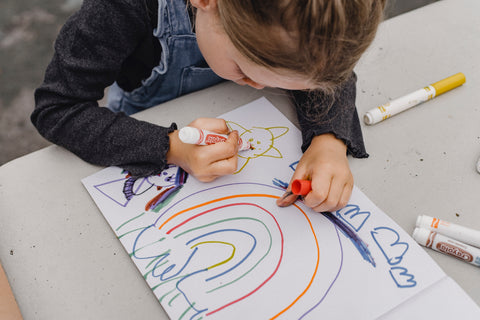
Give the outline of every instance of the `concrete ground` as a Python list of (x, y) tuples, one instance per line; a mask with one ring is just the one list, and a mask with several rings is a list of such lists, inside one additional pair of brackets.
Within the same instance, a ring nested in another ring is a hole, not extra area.
[[(45, 69), (51, 58), (53, 51), (53, 43), (61, 27), (65, 21), (81, 4), (83, 0), (1, 0), (0, 5), (0, 165), (11, 160), (49, 145), (49, 143), (38, 134), (28, 118), (34, 107), (33, 92), (42, 82)], [(387, 17), (391, 17), (438, 0), (388, 0), (386, 12)]]

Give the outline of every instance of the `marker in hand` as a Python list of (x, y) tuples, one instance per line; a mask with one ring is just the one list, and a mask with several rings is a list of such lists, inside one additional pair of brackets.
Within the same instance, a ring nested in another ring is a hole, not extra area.
[(293, 181), (292, 184), (291, 190), (293, 194), (297, 195), (306, 196), (311, 190), (311, 182), (312, 181), (308, 180), (297, 179)]
[[(201, 145), (209, 145), (214, 144), (218, 142), (223, 142), (227, 140), (228, 136), (203, 129), (199, 129), (194, 127), (187, 126), (180, 129), (179, 132), (179, 138), (183, 143)], [(241, 151), (253, 149), (249, 141), (246, 141), (241, 138), (240, 137), (238, 141), (239, 147), (239, 151)]]

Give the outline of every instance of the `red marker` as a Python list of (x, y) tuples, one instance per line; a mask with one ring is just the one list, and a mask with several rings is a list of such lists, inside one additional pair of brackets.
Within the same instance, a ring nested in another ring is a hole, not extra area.
[(297, 179), (292, 182), (292, 188), (291, 190), (293, 194), (298, 195), (304, 196), (308, 194), (311, 190), (311, 182), (312, 181), (308, 180)]
[[(218, 142), (223, 142), (227, 140), (228, 136), (210, 131), (193, 127), (184, 127), (179, 130), (179, 138), (182, 142), (190, 144), (205, 145), (209, 145), (214, 144)], [(239, 147), (239, 151), (249, 150), (254, 149), (251, 145), (249, 141), (243, 140), (240, 137), (238, 141)]]

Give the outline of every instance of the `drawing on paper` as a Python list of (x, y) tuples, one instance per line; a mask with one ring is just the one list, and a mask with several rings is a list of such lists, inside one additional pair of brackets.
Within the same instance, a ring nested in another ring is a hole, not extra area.
[[(442, 277), (441, 271), (426, 272), (421, 249), (410, 245), (410, 238), (355, 187), (348, 206), (335, 212), (319, 214), (306, 208), (300, 200), (287, 208), (278, 208), (275, 202), (283, 193), (300, 157), (298, 145), (300, 134), (288, 121), (280, 117), (273, 107), (261, 102), (224, 116), (239, 123), (248, 123), (247, 116), (258, 112), (269, 115), (270, 122), (256, 121), (246, 129), (242, 126), (235, 127), (244, 138), (251, 134), (260, 137), (258, 145), (264, 145), (265, 156), (246, 156), (237, 174), (206, 184), (186, 175), (181, 169), (171, 166), (157, 176), (135, 179), (119, 168), (107, 168), (85, 179), (85, 185), (153, 292), (172, 319), (316, 319), (334, 314), (341, 318), (371, 319), (379, 317), (410, 298)], [(258, 163), (268, 164), (258, 170)], [(347, 300), (350, 308), (342, 308)]]
[[(174, 165), (167, 165), (167, 168), (157, 175), (146, 177), (133, 177), (125, 170), (122, 171), (122, 177), (93, 186), (108, 198), (123, 207), (126, 207), (133, 197), (141, 195), (153, 188), (157, 190), (158, 194), (145, 204), (145, 211), (151, 210), (157, 212), (171, 201), (175, 195), (182, 187), (188, 178), (188, 174), (181, 168)], [(122, 186), (120, 190), (119, 186)]]
[[(370, 214), (369, 212), (362, 212), (364, 213), (355, 212), (358, 206), (352, 205), (347, 205), (344, 209), (338, 210), (336, 216), (330, 212), (323, 212), (321, 213), (337, 227), (345, 236), (348, 239), (352, 242), (364, 259), (374, 267), (376, 266), (375, 261), (367, 245), (357, 233), (368, 218)], [(278, 178), (273, 178), (272, 184), (286, 190), (288, 187), (288, 183)], [(358, 228), (353, 228), (352, 224), (348, 221), (356, 217), (362, 217), (362, 223)], [(299, 161), (296, 161), (289, 165), (289, 168), (295, 171)], [(350, 219), (344, 219), (348, 215)]]
[[(181, 313), (189, 319), (197, 319), (203, 316), (209, 316), (250, 299), (254, 299), (264, 286), (285, 281), (278, 278), (278, 271), (284, 259), (293, 257), (298, 253), (285, 243), (284, 234), (292, 234), (287, 225), (269, 209), (271, 202), (278, 198), (279, 189), (273, 186), (257, 183), (234, 183), (198, 191), (171, 204), (154, 223), (141, 227), (142, 214), (122, 224), (117, 230), (120, 239), (131, 238), (129, 252), (133, 260), (144, 266), (141, 270), (144, 277), (151, 285), (160, 302), (183, 309)], [(293, 204), (289, 214), (298, 214), (298, 218), (304, 219), (303, 225), (310, 235), (308, 244), (304, 244), (314, 252), (310, 265), (298, 269), (303, 271), (296, 276), (288, 275), (304, 285), (292, 295), (291, 301), (286, 301), (283, 307), (270, 311), (269, 318), (275, 318), (293, 308), (302, 297), (311, 293), (311, 287), (315, 281), (317, 295), (321, 287), (324, 291), (317, 302), (317, 305), (333, 285), (341, 269), (341, 260), (340, 251), (334, 254), (338, 268), (328, 279), (324, 276), (322, 285), (316, 277), (319, 269), (323, 265), (320, 256), (320, 246), (311, 221), (302, 208)], [(251, 190), (263, 190), (262, 193), (244, 194), (234, 194), (239, 187)], [(330, 232), (338, 237), (338, 233), (332, 225)], [(196, 203), (185, 209), (183, 202)], [(229, 296), (225, 293), (233, 291), (234, 295)], [(217, 197), (220, 193), (226, 196)], [(339, 238), (337, 246), (341, 246)], [(304, 310), (305, 314), (311, 311)]]
[(241, 125), (232, 121), (227, 121), (227, 124), (231, 130), (237, 130), (241, 138), (250, 142), (254, 149), (244, 151), (238, 155), (239, 159), (237, 173), (241, 172), (246, 165), (252, 160), (261, 157), (282, 158), (282, 154), (280, 151), (275, 145), (276, 140), (284, 135), (289, 131), (288, 127), (277, 126), (265, 127), (254, 126), (248, 129)]
[[(297, 248), (289, 246), (284, 240), (297, 234), (283, 219), (295, 216), (304, 220), (302, 231), (308, 230), (310, 235), (307, 243), (302, 242), (302, 248), (309, 248), (308, 252), (315, 253), (297, 274), (295, 282), (302, 284), (283, 305), (277, 305), (266, 313), (266, 317), (274, 319), (288, 312), (301, 313), (300, 319), (319, 308), (341, 273), (343, 262), (343, 252), (342, 235), (353, 244), (362, 258), (375, 268), (375, 262), (365, 242), (356, 233), (366, 224), (371, 212), (361, 211), (358, 205), (352, 204), (333, 213), (323, 213), (323, 227), (329, 226), (331, 234), (336, 237), (336, 253), (321, 251), (321, 246), (333, 248), (332, 242), (322, 244), (308, 214), (296, 203), (280, 215), (272, 203), (285, 191), (276, 185), (282, 180), (274, 178), (272, 185), (258, 183), (238, 182), (201, 189), (178, 198), (153, 216), (145, 211), (132, 218), (122, 222), (115, 231), (146, 280), (162, 304), (175, 309), (189, 319), (198, 319), (218, 314), (222, 318), (222, 312), (252, 299), (265, 298), (261, 293), (263, 287), (288, 281), (279, 269), (296, 255)], [(404, 267), (392, 267), (388, 273), (399, 289), (415, 286), (414, 276)], [(149, 187), (156, 180), (145, 180), (143, 190), (139, 184), (134, 193), (142, 208), (151, 201), (147, 191), (154, 192), (156, 188)], [(372, 236), (385, 233), (385, 227), (376, 227), (371, 235), (383, 253), (380, 241), (389, 237)], [(317, 298), (307, 307), (296, 307), (306, 297), (312, 302), (311, 294)], [(322, 277), (318, 277), (318, 270), (326, 267), (322, 264), (329, 264), (330, 273), (322, 272)], [(392, 243), (391, 238), (384, 246), (389, 248)], [(384, 253), (386, 259), (390, 264), (393, 260)], [(172, 180), (174, 175), (162, 175), (168, 177)], [(170, 167), (165, 171), (176, 172)], [(393, 243), (401, 245), (397, 238)], [(401, 259), (395, 258), (396, 265)], [(111, 196), (103, 195), (112, 201)], [(406, 249), (399, 256), (405, 255)], [(321, 231), (323, 237), (327, 232)]]

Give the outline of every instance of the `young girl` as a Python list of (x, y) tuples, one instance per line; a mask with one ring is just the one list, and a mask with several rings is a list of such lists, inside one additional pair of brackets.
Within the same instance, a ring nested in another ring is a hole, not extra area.
[[(135, 176), (156, 175), (169, 164), (178, 165), (201, 181), (208, 181), (234, 172), (237, 164), (237, 132), (230, 132), (228, 141), (208, 146), (185, 145), (180, 142), (175, 122), (167, 128), (136, 120), (128, 115), (187, 93), (213, 85), (225, 79), (256, 88), (273, 87), (286, 89), (294, 101), (303, 135), (302, 155), (292, 179), (307, 178), (312, 180), (312, 191), (304, 199), (305, 204), (317, 211), (336, 211), (347, 204), (353, 187), (353, 178), (348, 165), (347, 153), (357, 157), (367, 157), (355, 105), (355, 83), (354, 66), (373, 39), (383, 11), (385, 0), (254, 0), (248, 1), (226, 0), (162, 0), (85, 0), (81, 9), (68, 20), (57, 38), (53, 59), (47, 69), (44, 82), (35, 94), (36, 106), (30, 119), (45, 138), (68, 149), (86, 161), (103, 166), (119, 165)], [(224, 119), (199, 118), (189, 125), (222, 133), (229, 133)], [(110, 85), (108, 108), (99, 108), (97, 102)], [(283, 206), (293, 203), (297, 197), (287, 192), (276, 204)]]

